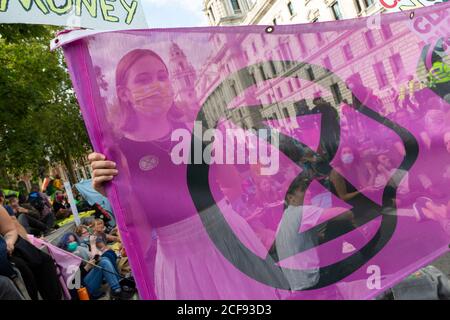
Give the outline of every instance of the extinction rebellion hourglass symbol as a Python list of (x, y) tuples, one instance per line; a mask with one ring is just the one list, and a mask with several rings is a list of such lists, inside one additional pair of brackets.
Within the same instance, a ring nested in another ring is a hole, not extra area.
[[(223, 256), (233, 264), (239, 270), (255, 280), (275, 288), (289, 290), (290, 286), (284, 275), (286, 271), (277, 264), (282, 260), (313, 248), (305, 246), (299, 251), (286, 252), (278, 253), (274, 243), (265, 258), (257, 256), (241, 242), (225, 219), (213, 196), (209, 182), (209, 164), (189, 164), (187, 175), (189, 190), (200, 217), (209, 236)], [(371, 212), (360, 218), (354, 227), (355, 229), (381, 216), (381, 224), (375, 235), (360, 249), (356, 251), (346, 258), (333, 264), (321, 268), (320, 280), (314, 285), (303, 290), (309, 290), (321, 288), (335, 283), (352, 274), (371, 259), (384, 248), (395, 232), (397, 221), (395, 201), (392, 201), (392, 189), (388, 192), (384, 189), (381, 206), (363, 195), (366, 205), (372, 208)], [(389, 183), (390, 187), (394, 189), (394, 198), (399, 182), (416, 161), (418, 153), (418, 146), (414, 137), (405, 129), (390, 121), (358, 101), (355, 111), (391, 129), (402, 139), (406, 152), (406, 156)], [(341, 88), (347, 88), (343, 81), (323, 67), (302, 62), (290, 61), (265, 61), (242, 69), (230, 75), (230, 79), (242, 79), (242, 89), (234, 88), (236, 97), (255, 84), (255, 80), (251, 77), (250, 70), (267, 67), (277, 70), (283, 70), (282, 66), (288, 65), (294, 68), (312, 68), (333, 77)], [(327, 128), (327, 132), (321, 129), (320, 145), (327, 150), (327, 160), (323, 171), (329, 174), (332, 169), (330, 162), (335, 158), (340, 142), (340, 127), (327, 122), (331, 118), (322, 116), (321, 128)], [(279, 133), (282, 140), (287, 142), (279, 146), (280, 151), (295, 163), (296, 161), (289, 150), (294, 146), (300, 146), (310, 154), (317, 155), (317, 153), (306, 145), (287, 135)], [(208, 104), (208, 97), (197, 116), (197, 121), (202, 122), (204, 127), (208, 127), (206, 115), (215, 115), (215, 128), (220, 121), (227, 118), (226, 114), (218, 114), (207, 109), (213, 104)], [(338, 216), (303, 232), (299, 232), (295, 241), (302, 242), (305, 237), (317, 236), (324, 224), (339, 218)], [(309, 185), (315, 180), (332, 193), (336, 195), (336, 191), (321, 179), (317, 180), (301, 173), (292, 183), (300, 179)], [(267, 118), (257, 122), (254, 133), (258, 134), (262, 128), (269, 130), (275, 130), (264, 123)], [(243, 111), (262, 112), (263, 105), (238, 107)], [(210, 95), (211, 99), (215, 92), (223, 92), (224, 87), (230, 85), (226, 78)], [(299, 278), (303, 277), (308, 270), (291, 270), (287, 271)], [(334, 234), (334, 239), (354, 230), (342, 230)], [(223, 96), (226, 105), (230, 104), (233, 98)], [(194, 152), (194, 136), (192, 139), (191, 152)], [(276, 78), (282, 78), (287, 76), (277, 74)], [(236, 121), (234, 124), (239, 127), (240, 123)], [(230, 246), (235, 249), (229, 251)], [(213, 220), (217, 223), (208, 223)], [(279, 234), (284, 230), (278, 230)], [(280, 226), (284, 225), (282, 220)], [(341, 176), (344, 181), (348, 182)]]

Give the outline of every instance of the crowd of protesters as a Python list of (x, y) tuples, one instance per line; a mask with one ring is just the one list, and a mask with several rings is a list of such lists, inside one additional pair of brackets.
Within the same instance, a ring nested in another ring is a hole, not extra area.
[[(28, 194), (0, 191), (0, 299), (58, 300), (64, 297), (62, 285), (60, 280), (61, 272), (51, 256), (31, 244), (29, 235), (43, 239), (59, 228), (58, 223), (72, 216), (72, 212), (60, 177), (56, 176), (52, 179), (46, 176), (40, 188), (36, 183), (32, 185)], [(76, 205), (79, 211), (92, 211), (94, 215), (82, 219), (79, 226), (73, 227), (71, 231), (58, 235), (59, 240), (58, 247), (78, 257), (82, 260), (79, 271), (81, 278), (81, 284), (87, 291), (90, 299), (108, 298), (115, 300), (127, 300), (132, 298), (136, 292), (127, 257), (116, 226), (112, 214), (97, 204), (89, 205), (75, 189)], [(72, 299), (78, 299), (77, 288), (69, 290)]]
[(110, 290), (110, 297), (113, 299), (126, 300), (131, 299), (135, 292), (129, 266), (127, 257), (119, 236), (117, 228), (110, 225), (106, 225), (104, 219), (96, 219), (91, 217), (83, 219), (82, 224), (77, 227), (74, 232), (69, 232), (64, 234), (59, 243), (59, 247), (77, 256), (82, 259), (81, 276), (83, 284), (85, 285), (91, 298), (96, 299), (103, 298), (106, 294), (103, 284), (107, 284)]

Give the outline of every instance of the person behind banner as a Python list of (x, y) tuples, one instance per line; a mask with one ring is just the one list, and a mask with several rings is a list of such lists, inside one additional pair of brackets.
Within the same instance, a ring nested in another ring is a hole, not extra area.
[[(335, 160), (335, 165), (330, 174), (330, 178), (331, 186), (340, 199), (341, 199), (353, 206), (353, 212), (356, 221), (363, 220), (366, 215), (372, 214), (375, 209), (370, 202), (365, 199), (364, 194), (377, 191), (380, 187), (375, 185), (375, 173), (368, 165), (364, 163), (360, 156), (358, 151), (348, 146), (342, 146), (338, 155), (338, 156)], [(343, 179), (342, 176), (345, 177), (355, 176), (355, 185), (352, 185), (347, 179)]]
[[(119, 162), (122, 176), (115, 179), (129, 179), (139, 186), (146, 186), (129, 192), (128, 199), (137, 199), (134, 207), (138, 206), (151, 213), (146, 217), (158, 236), (155, 267), (156, 294), (159, 299), (182, 299), (206, 297), (215, 298), (236, 298), (243, 299), (251, 297), (278, 299), (275, 290), (262, 289), (262, 285), (251, 280), (243, 281), (236, 271), (224, 269), (225, 259), (211, 242), (194, 207), (175, 200), (183, 198), (188, 192), (186, 182), (186, 167), (172, 163), (170, 155), (173, 145), (171, 134), (174, 129), (187, 126), (180, 122), (180, 113), (174, 101), (174, 95), (169, 76), (169, 70), (161, 57), (151, 50), (137, 49), (126, 54), (119, 62), (116, 71), (116, 90), (120, 105), (123, 122), (120, 127), (120, 137), (116, 147), (108, 150)], [(88, 156), (93, 172), (93, 187), (105, 196), (104, 185), (118, 175), (117, 164), (106, 159), (105, 154), (93, 153)], [(243, 233), (250, 237), (255, 246), (261, 243), (257, 237), (253, 236), (245, 220), (235, 214), (230, 216), (237, 228), (245, 229)], [(201, 259), (195, 258), (200, 252), (208, 258), (209, 269)], [(172, 186), (171, 191), (161, 192), (161, 185)], [(202, 280), (209, 274), (212, 281), (206, 282)], [(179, 279), (176, 283), (170, 279)], [(193, 291), (193, 286), (199, 290)], [(152, 124), (151, 131), (148, 124)]]
[(55, 199), (53, 203), (53, 210), (57, 219), (64, 219), (70, 216), (72, 213), (70, 206), (66, 201), (65, 197), (63, 193), (59, 191), (57, 191), (55, 195)]

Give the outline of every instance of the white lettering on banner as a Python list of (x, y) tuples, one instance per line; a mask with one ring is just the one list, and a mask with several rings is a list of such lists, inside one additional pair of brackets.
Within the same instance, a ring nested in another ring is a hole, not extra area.
[(140, 1), (134, 0), (17, 0), (13, 1), (9, 0), (0, 0), (0, 23), (14, 23), (47, 24), (65, 26), (73, 26), (73, 23), (74, 17), (79, 17), (80, 26), (85, 28), (102, 29), (146, 28), (148, 27)]
[(367, 288), (371, 290), (376, 289), (381, 289), (381, 270), (379, 266), (375, 265), (369, 265), (367, 269), (367, 274), (371, 275), (367, 278)]
[(381, 14), (374, 14), (376, 15), (369, 16), (367, 20), (367, 27), (372, 30), (382, 29), (381, 28)]
[(69, 276), (66, 281), (66, 285), (69, 290), (76, 289), (80, 289), (81, 287), (81, 276), (80, 267), (77, 265), (70, 265), (67, 269), (66, 271)]
[[(277, 131), (273, 131), (269, 133), (266, 129), (253, 130), (233, 129), (225, 129), (225, 138), (220, 130), (211, 128), (203, 132), (202, 123), (197, 120), (194, 125), (194, 129), (193, 133), (196, 138), (194, 142), (194, 151), (193, 160), (190, 153), (191, 147), (191, 134), (187, 129), (181, 128), (173, 131), (171, 137), (171, 142), (177, 142), (171, 151), (171, 159), (173, 163), (177, 165), (186, 164), (200, 164), (205, 163), (209, 165), (214, 164), (261, 164), (260, 173), (267, 176), (278, 173), (279, 167), (279, 135)], [(203, 143), (205, 147), (203, 150)]]

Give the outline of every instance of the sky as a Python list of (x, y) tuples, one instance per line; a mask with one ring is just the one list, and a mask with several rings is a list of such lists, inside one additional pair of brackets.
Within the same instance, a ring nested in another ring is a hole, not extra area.
[(206, 26), (207, 22), (206, 17), (202, 10), (203, 0), (141, 0), (149, 25), (154, 28), (163, 27), (177, 27), (200, 26)]

